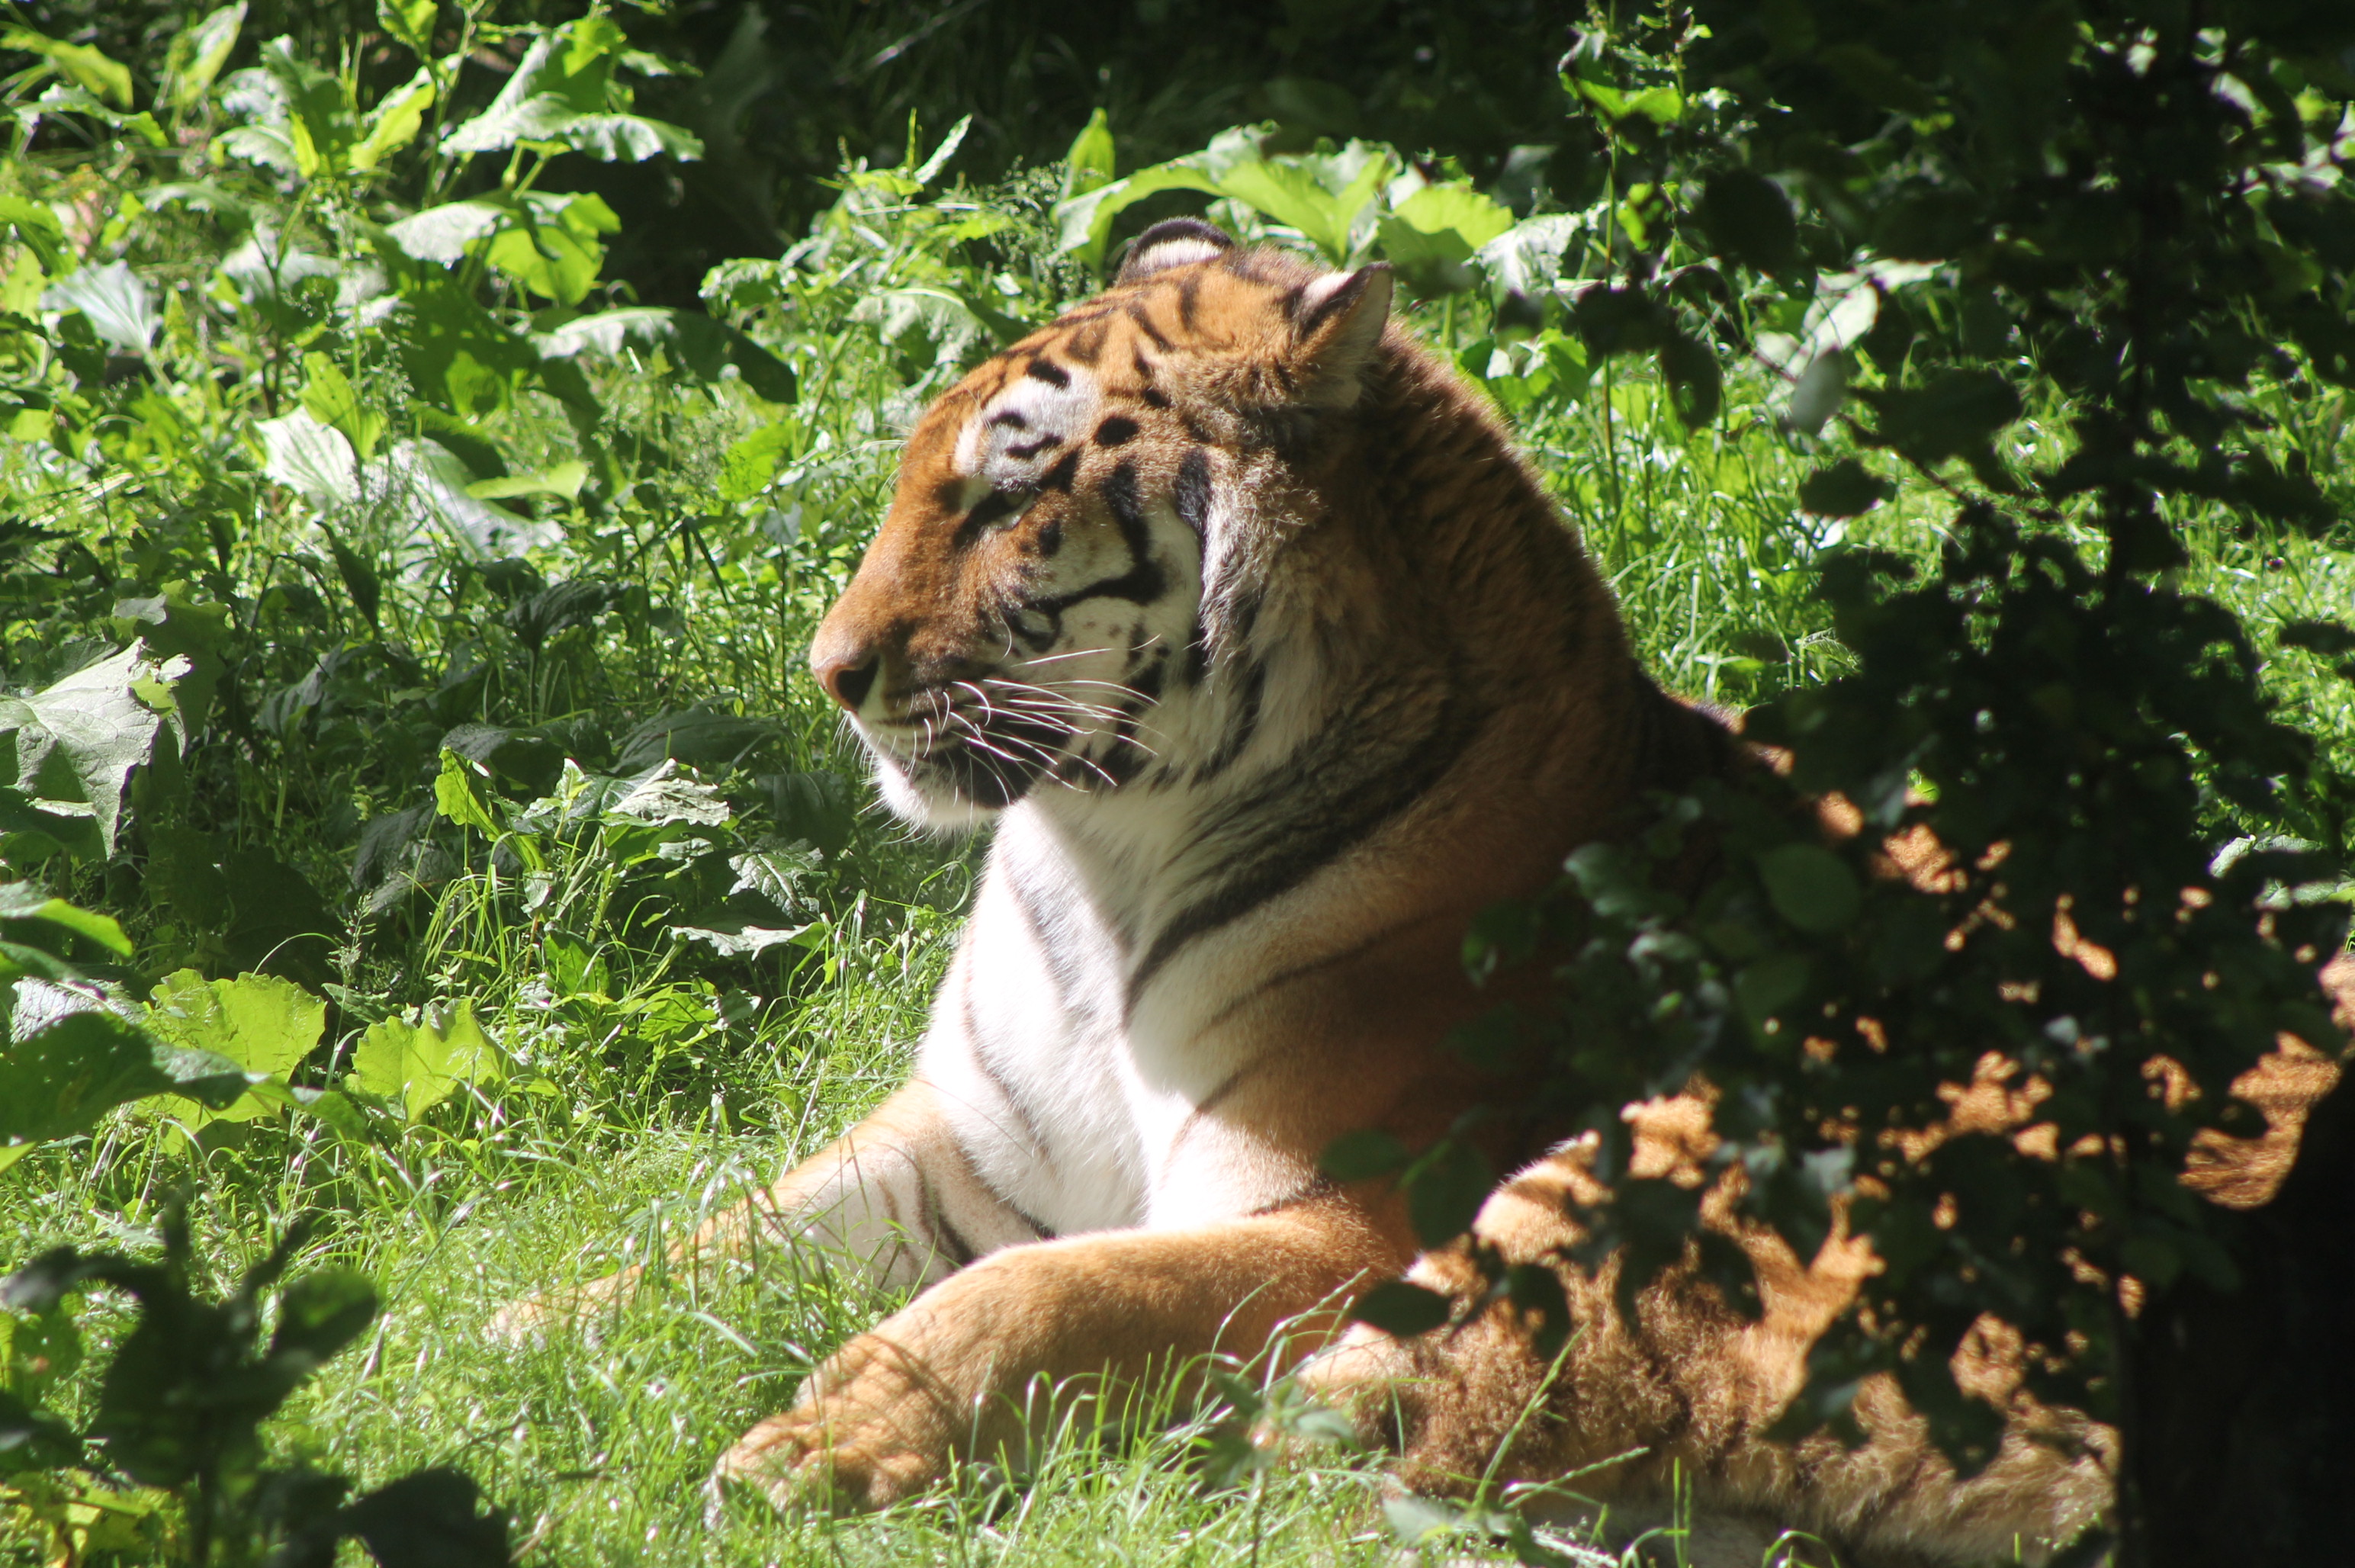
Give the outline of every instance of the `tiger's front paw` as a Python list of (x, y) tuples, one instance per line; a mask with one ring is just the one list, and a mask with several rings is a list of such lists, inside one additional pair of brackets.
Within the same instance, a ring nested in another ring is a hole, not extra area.
[(607, 1276), (573, 1286), (530, 1294), (508, 1303), (496, 1313), (485, 1327), (485, 1335), (494, 1342), (505, 1345), (542, 1344), (551, 1331), (582, 1331), (596, 1314), (623, 1298), (636, 1283), (642, 1270), (632, 1266)]
[(712, 1475), (716, 1488), (741, 1487), (758, 1492), (781, 1512), (815, 1506), (842, 1510), (876, 1510), (921, 1492), (945, 1475), (952, 1456), (954, 1399), (905, 1347), (872, 1332), (850, 1340), (811, 1379), (800, 1403), (753, 1426), (719, 1459)]

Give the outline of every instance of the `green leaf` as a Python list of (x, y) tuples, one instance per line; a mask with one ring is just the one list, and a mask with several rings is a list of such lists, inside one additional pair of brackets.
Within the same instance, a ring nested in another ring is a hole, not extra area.
[(442, 766), (434, 788), (437, 809), (443, 817), (463, 828), (472, 828), (494, 839), (504, 831), (483, 789), (477, 767), (446, 746), (442, 752)]
[(249, 7), (245, 0), (215, 10), (175, 37), (167, 53), (162, 96), (175, 112), (185, 114), (202, 102), (234, 48)]
[(794, 370), (741, 331), (699, 313), (662, 307), (620, 307), (577, 318), (538, 340), (543, 354), (562, 359), (589, 351), (613, 357), (632, 349), (644, 353), (662, 348), (678, 368), (700, 380), (716, 381), (731, 365), (749, 389), (768, 402), (791, 402), (797, 393)]
[(743, 502), (765, 490), (776, 475), (781, 459), (792, 449), (799, 431), (792, 421), (779, 421), (762, 426), (730, 445), (723, 455), (719, 488), (722, 497), (730, 502)]
[(1469, 265), (1474, 255), (1514, 227), (1510, 210), (1468, 187), (1433, 186), (1421, 189), (1380, 222), (1377, 240), (1382, 253), (1420, 293), (1430, 295), (1469, 289), (1475, 282)]
[(1067, 200), (1111, 183), (1115, 178), (1115, 147), (1104, 109), (1097, 107), (1065, 155), (1066, 170), (1060, 197)]
[(306, 406), (277, 419), (254, 421), (253, 428), (263, 444), (262, 473), (323, 508), (353, 503), (359, 498), (359, 469), (352, 442), (342, 431), (320, 420)]
[(576, 500), (589, 475), (587, 465), (577, 460), (567, 460), (540, 470), (478, 481), (466, 486), (467, 495), (483, 499), (501, 499), (544, 495), (559, 496), (568, 501)]
[(1712, 175), (1704, 185), (1698, 211), (1702, 228), (1716, 253), (1765, 272), (1782, 272), (1796, 261), (1796, 220), (1789, 199), (1779, 184), (1753, 171), (1737, 167)]
[(1368, 1291), (1351, 1308), (1350, 1317), (1400, 1339), (1412, 1338), (1441, 1327), (1450, 1319), (1451, 1304), (1447, 1296), (1401, 1279), (1383, 1281)]
[(1774, 907), (1787, 922), (1811, 934), (1828, 934), (1849, 926), (1861, 911), (1862, 895), (1859, 881), (1845, 861), (1829, 850), (1812, 843), (1789, 843), (1758, 856), (1758, 867)]
[(505, 1057), (474, 1019), (471, 1003), (463, 1003), (443, 1025), (388, 1019), (369, 1028), (354, 1051), (351, 1080), (361, 1091), (398, 1104), (413, 1122), (462, 1086), (503, 1082), (506, 1075)]
[(97, 336), (119, 352), (131, 356), (144, 356), (162, 325), (151, 288), (124, 263), (118, 261), (101, 267), (84, 268), (44, 291), (42, 304), (46, 309), (82, 312)]
[(1410, 1216), (1418, 1237), (1427, 1248), (1444, 1245), (1468, 1231), (1476, 1214), (1497, 1185), (1495, 1174), (1481, 1153), (1469, 1144), (1452, 1138), (1443, 1141), (1415, 1162), (1403, 1178)]
[(1362, 1129), (1340, 1136), (1327, 1147), (1319, 1163), (1323, 1173), (1337, 1181), (1350, 1182), (1372, 1179), (1401, 1168), (1410, 1161), (1409, 1150), (1392, 1136), (1376, 1129)]
[(1798, 492), (1799, 509), (1817, 517), (1844, 518), (1861, 515), (1889, 499), (1895, 493), (1894, 485), (1871, 473), (1856, 458), (1844, 458), (1810, 473), (1801, 483)]
[(304, 356), (303, 364), (306, 379), (299, 400), (316, 421), (343, 433), (361, 463), (372, 456), (386, 426), (383, 415), (367, 405), (349, 379), (325, 355), (314, 352)]
[[(152, 993), (146, 1025), (160, 1040), (233, 1064), (254, 1080), (274, 1080), (282, 1086), (288, 1075), (319, 1042), (325, 1024), (325, 1002), (287, 979), (249, 973), (231, 979), (207, 981), (197, 970), (184, 969), (166, 976)], [(192, 1132), (215, 1120), (242, 1122), (276, 1114), (274, 1099), (250, 1091), (230, 1105), (216, 1109), (182, 1096), (167, 1103)]]
[(374, 1286), (367, 1278), (348, 1270), (328, 1269), (306, 1274), (290, 1282), (279, 1295), (279, 1321), (270, 1342), (269, 1354), (273, 1360), (282, 1356), (302, 1358), (305, 1371), (327, 1361), (368, 1326), (378, 1314), (378, 1301)]
[(129, 111), (133, 103), (133, 80), (128, 68), (94, 48), (59, 41), (23, 27), (14, 27), (0, 34), (0, 48), (33, 53), (48, 60), (51, 66), (94, 95), (112, 101), (119, 109)]
[[(421, 68), (408, 83), (386, 95), (368, 115), (360, 139), (353, 144), (347, 155), (347, 166), (356, 171), (372, 170), (391, 154), (408, 145), (417, 135), (437, 94), (431, 72)], [(432, 0), (421, 0), (427, 11), (429, 26)]]
[(17, 778), (13, 783), (38, 812), (61, 819), (61, 830), (70, 834), (73, 820), (85, 820), (95, 830), (99, 853), (112, 855), (121, 818), (123, 791), (133, 771), (149, 762), (166, 715), (140, 696), (143, 689), (160, 696), (189, 667), (184, 657), (156, 662), (136, 639), (129, 646), (31, 696), (0, 699), (0, 733), (12, 741)]
[(377, 14), (378, 21), (388, 34), (421, 55), (431, 47), (431, 37), (438, 9), (438, 0), (378, 0)]

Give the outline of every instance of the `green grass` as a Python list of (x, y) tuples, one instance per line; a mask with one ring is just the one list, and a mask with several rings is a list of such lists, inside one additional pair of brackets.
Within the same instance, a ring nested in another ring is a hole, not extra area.
[[(1168, 1409), (1118, 1437), (1066, 1433), (1026, 1487), (975, 1476), (879, 1519), (782, 1518), (736, 1503), (708, 1518), (703, 1482), (716, 1456), (750, 1424), (787, 1403), (808, 1368), (893, 1305), (808, 1258), (652, 1284), (582, 1334), (513, 1349), (485, 1338), (491, 1314), (517, 1296), (656, 1259), (700, 1220), (847, 1128), (903, 1075), (968, 893), (976, 848), (919, 839), (868, 806), (803, 892), (805, 945), (751, 963), (710, 960), (635, 923), (614, 867), (582, 861), (581, 888), (538, 906), (519, 872), (472, 840), (410, 912), (347, 931), (332, 987), (343, 1039), (399, 1012), (468, 1000), (526, 1070), (371, 1140), (343, 1141), (316, 1121), (266, 1124), (199, 1147), (135, 1111), (0, 1172), (0, 1264), (60, 1243), (140, 1246), (166, 1191), (190, 1187), (198, 1241), (220, 1285), (301, 1211), (331, 1215), (307, 1255), (362, 1269), (384, 1295), (379, 1323), (301, 1393), (274, 1430), (282, 1448), (372, 1484), (427, 1464), (461, 1465), (517, 1520), (532, 1563), (1313, 1563), (1391, 1561), (1374, 1461), (1334, 1452), (1220, 1491), (1207, 1481), (1199, 1413)], [(801, 653), (888, 500), (896, 431), (957, 371), (956, 346), (881, 338), (858, 307), (879, 290), (949, 280), (1039, 320), (1071, 281), (1017, 243), (986, 264), (950, 259), (921, 202), (863, 211), (864, 231), (752, 327), (796, 368), (805, 389), (776, 479), (745, 497), (719, 500), (730, 444), (786, 417), (728, 384), (688, 388), (644, 362), (601, 368), (603, 437), (623, 470), (593, 506), (532, 503), (564, 536), (533, 558), (550, 581), (604, 576), (635, 594), (602, 623), (525, 647), (477, 566), (428, 549), (385, 575), (384, 633), (405, 642), (430, 688), (475, 664), (490, 671), (471, 718), (516, 728), (588, 720), (615, 740), (640, 718), (713, 700), (773, 721), (758, 769), (864, 778)], [(1734, 708), (1839, 667), (1806, 569), (1835, 528), (1796, 512), (1796, 487), (1817, 457), (1776, 430), (1763, 383), (1737, 375), (1720, 421), (1689, 436), (1647, 375), (1626, 368), (1522, 426), (1539, 470), (1614, 583), (1644, 657), (1672, 688)], [(445, 717), (397, 681), (355, 695), (349, 713), (194, 756), (189, 821), (236, 844), (269, 844), (328, 890), (341, 890), (366, 825), (429, 798)], [(299, 687), (323, 656), (370, 638), (335, 591), (314, 517), (260, 487), (207, 586), (255, 628), (241, 679), (256, 705)], [(110, 455), (152, 485), (129, 501), (57, 453), (14, 441), (0, 476), (11, 503), (116, 557), (115, 581), (154, 587), (212, 549), (187, 521), (210, 495), (209, 456)], [(2334, 542), (2237, 536), (2222, 519), (2196, 518), (2184, 586), (2224, 599), (2260, 632), (2346, 604), (2355, 564)], [(189, 961), (190, 933), (129, 874), (84, 870), (73, 891), (123, 915), (152, 971)], [(2347, 410), (2337, 393), (2265, 410), (2347, 511)], [(2347, 685), (2307, 656), (2284, 656), (2268, 678), (2325, 745), (2355, 740)], [(105, 619), (112, 591), (81, 608), (11, 604), (7, 654), (18, 676)], [(1918, 556), (1934, 549), (1947, 498), (1920, 481), (1841, 533)], [(570, 427), (547, 400), (529, 399), (492, 423), (515, 468), (543, 466), (574, 451)], [(561, 930), (612, 959), (604, 985), (567, 989), (548, 939)], [(125, 1314), (100, 1299), (85, 1314), (94, 1356), (65, 1404), (81, 1409)], [(414, 528), (383, 512), (332, 519), (388, 562)], [(218, 236), (172, 229), (156, 247), (195, 261)], [(729, 847), (751, 846), (776, 823), (747, 806)], [(1036, 224), (1036, 180), (995, 198)], [(210, 412), (226, 451), (252, 404)], [(2057, 438), (2032, 419), (2007, 437), (2030, 452)], [(0, 1564), (35, 1560), (0, 1524)]]

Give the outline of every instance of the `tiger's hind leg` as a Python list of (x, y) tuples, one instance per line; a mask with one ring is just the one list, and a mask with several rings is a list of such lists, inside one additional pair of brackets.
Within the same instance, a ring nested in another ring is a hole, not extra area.
[[(771, 1185), (715, 1216), (669, 1253), (671, 1269), (698, 1270), (720, 1260), (753, 1258), (763, 1245), (813, 1247), (839, 1259), (878, 1286), (927, 1285), (999, 1248), (1040, 1239), (1036, 1227), (986, 1188), (952, 1130), (940, 1091), (920, 1079), (903, 1087), (847, 1134)], [(631, 1294), (645, 1270), (633, 1266), (589, 1283), (534, 1294), (507, 1305), (492, 1320), (487, 1332), (504, 1340), (531, 1337), (552, 1328), (579, 1325)]]

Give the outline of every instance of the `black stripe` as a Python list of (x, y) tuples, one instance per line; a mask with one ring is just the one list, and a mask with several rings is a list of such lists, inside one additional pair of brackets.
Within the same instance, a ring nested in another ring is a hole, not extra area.
[(994, 491), (975, 506), (959, 522), (952, 541), (956, 549), (967, 548), (993, 525), (1016, 512), (1023, 504), (1026, 497), (1007, 492)]
[(1072, 605), (1095, 598), (1113, 597), (1145, 605), (1159, 599), (1167, 590), (1167, 575), (1151, 558), (1150, 528), (1142, 509), (1134, 463), (1122, 462), (1098, 488), (1133, 557), (1129, 570), (1116, 576), (1098, 580), (1077, 591), (1032, 602), (1024, 608), (1058, 618)]
[(1045, 360), (1033, 357), (1024, 368), (1024, 375), (1060, 389), (1068, 387), (1070, 380), (1069, 374), (1058, 366)]
[(1038, 482), (1039, 489), (1070, 493), (1076, 473), (1080, 454), (1075, 451), (1069, 453)]
[(1182, 327), (1190, 334), (1196, 329), (1195, 318), (1202, 273), (1198, 270), (1190, 270), (1180, 282), (1178, 293), (1179, 317)]
[(1206, 542), (1212, 488), (1210, 467), (1207, 453), (1199, 446), (1189, 450), (1180, 464), (1175, 482), (1174, 505), (1178, 517), (1199, 539)]
[(1093, 439), (1097, 446), (1110, 448), (1124, 444), (1137, 435), (1140, 428), (1134, 420), (1115, 415), (1104, 419), (1096, 429)]
[(943, 1208), (936, 1206), (932, 1211), (930, 1225), (936, 1252), (945, 1253), (958, 1269), (974, 1263), (979, 1254), (974, 1247), (950, 1221)]
[[(1163, 335), (1151, 319), (1150, 314), (1142, 302), (1132, 300), (1125, 306), (1130, 318), (1150, 341), (1162, 350), (1168, 350), (1173, 347), (1170, 341)], [(1150, 367), (1139, 353), (1135, 357), (1138, 373), (1149, 381), (1151, 378)]]
[[(1332, 720), (1321, 736), (1265, 778), (1243, 799), (1198, 830), (1193, 842), (1220, 841), (1220, 863), (1239, 867), (1241, 873), (1179, 912), (1159, 931), (1129, 977), (1124, 1002), (1131, 1012), (1150, 980), (1187, 945), (1298, 886), (1420, 800), (1451, 768), (1482, 727), (1487, 715), (1456, 699), (1446, 699), (1421, 733), (1391, 710), (1384, 690), (1376, 687)], [(1368, 749), (1372, 738), (1387, 738), (1391, 744)]]
[(1100, 359), (1109, 334), (1108, 327), (1098, 322), (1090, 324), (1087, 329), (1073, 333), (1066, 337), (1062, 350), (1069, 357), (1085, 366), (1094, 366)]
[(1252, 660), (1244, 667), (1235, 706), (1229, 718), (1227, 730), (1217, 750), (1195, 769), (1191, 776), (1195, 783), (1207, 782), (1219, 776), (1240, 757), (1250, 744), (1262, 717), (1266, 673), (1263, 661)]
[(1006, 448), (1007, 455), (1019, 460), (1028, 461), (1063, 444), (1061, 437), (1051, 434), (1045, 434), (1030, 442), (1018, 444), (1010, 444)]

